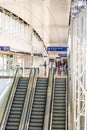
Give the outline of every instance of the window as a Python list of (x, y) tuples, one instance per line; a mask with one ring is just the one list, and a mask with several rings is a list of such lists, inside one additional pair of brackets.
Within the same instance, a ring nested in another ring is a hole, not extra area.
[(5, 30), (9, 32), (9, 25), (10, 27), (9, 23), (10, 17), (7, 15), (5, 15)]

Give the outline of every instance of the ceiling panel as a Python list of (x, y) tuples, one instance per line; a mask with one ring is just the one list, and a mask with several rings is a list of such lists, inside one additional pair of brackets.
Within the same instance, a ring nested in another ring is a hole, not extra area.
[(46, 47), (47, 46), (51, 44), (55, 44), (59, 46), (60, 45), (61, 47), (61, 43), (63, 45), (67, 45), (68, 37), (69, 21), (69, 17), (71, 2), (71, 0), (0, 0), (0, 5), (11, 11), (16, 14), (30, 24), (38, 33), (41, 37), (45, 43)]

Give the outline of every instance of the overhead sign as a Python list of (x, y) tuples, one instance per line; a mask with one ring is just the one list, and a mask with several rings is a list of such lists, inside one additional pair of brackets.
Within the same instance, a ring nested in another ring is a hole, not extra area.
[(67, 57), (67, 54), (58, 54), (58, 56), (63, 57)]
[(47, 51), (67, 51), (68, 49), (68, 47), (47, 47)]
[(3, 51), (10, 51), (10, 47), (8, 46), (0, 46), (0, 50)]
[(33, 53), (33, 56), (37, 56), (42, 57), (42, 54), (40, 53)]

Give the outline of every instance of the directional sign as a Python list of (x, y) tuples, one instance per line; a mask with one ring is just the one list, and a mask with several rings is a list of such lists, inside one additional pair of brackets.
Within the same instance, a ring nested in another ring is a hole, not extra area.
[(67, 51), (68, 49), (68, 47), (47, 47), (47, 51)]
[(40, 53), (33, 53), (34, 56), (37, 56), (42, 57), (42, 54)]
[(63, 57), (67, 57), (67, 54), (58, 54), (58, 56)]
[(0, 50), (3, 51), (10, 51), (10, 46), (0, 46)]

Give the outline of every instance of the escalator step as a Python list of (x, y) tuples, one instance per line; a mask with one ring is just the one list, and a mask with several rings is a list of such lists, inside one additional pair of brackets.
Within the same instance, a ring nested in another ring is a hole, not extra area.
[(61, 117), (57, 118), (59, 117), (55, 117), (54, 116), (53, 121), (65, 121), (65, 117)]
[(14, 126), (13, 128), (13, 126), (9, 126), (7, 125), (5, 130), (18, 130), (18, 126)]
[(25, 100), (17, 100), (19, 101), (15, 100), (14, 99), (13, 104), (23, 104), (23, 101)]
[(36, 127), (42, 127), (43, 125), (43, 123), (39, 123), (35, 122), (37, 123), (33, 122), (35, 123), (31, 122), (30, 123), (30, 127), (33, 127), (31, 126)]
[(16, 95), (25, 95), (26, 93), (26, 91), (21, 91), (23, 92), (16, 91)]
[(40, 112), (34, 111), (32, 111), (32, 114), (37, 115), (43, 115), (45, 113), (41, 111), (42, 112), (38, 111)]
[(42, 102), (34, 101), (35, 102), (32, 104), (36, 105), (34, 104), (39, 105), (45, 105), (45, 102)]
[(61, 121), (53, 121), (53, 124), (55, 125), (59, 124), (57, 125), (65, 125), (65, 120)]
[(19, 124), (19, 122), (7, 122), (7, 126), (18, 126)]
[(38, 119), (38, 120), (34, 118), (35, 119), (31, 118), (31, 122), (39, 123), (43, 123), (43, 119)]
[(21, 104), (13, 104), (12, 107), (16, 108), (20, 108), (24, 106)]
[(58, 128), (62, 129), (61, 128), (65, 130), (65, 124), (60, 125), (62, 124), (55, 124), (57, 125), (52, 125), (52, 128), (60, 129)]
[(32, 110), (33, 111), (38, 111), (36, 112), (40, 111), (43, 112), (44, 110), (44, 108), (37, 108), (33, 107)]
[(11, 109), (10, 114), (21, 114), (21, 111), (12, 111)]
[(43, 106), (38, 104), (37, 106), (37, 104), (33, 104), (33, 108), (39, 108), (40, 109), (41, 108), (42, 110)]
[(10, 114), (8, 118), (10, 119), (11, 118), (15, 119), (16, 118), (20, 118), (21, 115), (18, 115)]
[(53, 117), (65, 117), (64, 114), (65, 116), (65, 112), (63, 113), (53, 113)]
[(37, 115), (39, 116), (31, 114), (31, 117), (37, 119), (42, 119), (43, 117), (43, 115)]
[(21, 120), (18, 118), (8, 118), (8, 121), (13, 122), (19, 122)]
[(24, 99), (25, 95), (16, 95), (14, 96), (18, 98), (23, 97)]
[(43, 101), (44, 103), (45, 99), (45, 98), (40, 99), (42, 98), (35, 98), (34, 101), (36, 101), (40, 102), (41, 101), (42, 102)]
[(15, 108), (17, 107), (12, 107), (11, 110), (14, 111), (21, 111), (22, 110), (22, 106), (21, 108), (19, 107)]
[(30, 128), (29, 126), (29, 130), (42, 130), (42, 127), (35, 127), (31, 126)]

